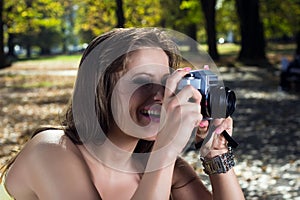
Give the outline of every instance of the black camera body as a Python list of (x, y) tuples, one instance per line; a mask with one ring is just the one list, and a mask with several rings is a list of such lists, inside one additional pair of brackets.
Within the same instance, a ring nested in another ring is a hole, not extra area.
[(236, 97), (234, 92), (227, 87), (224, 87), (218, 79), (218, 76), (210, 70), (195, 70), (183, 77), (183, 78), (178, 84), (177, 90), (183, 89), (186, 85), (191, 85), (197, 89), (201, 93), (202, 97), (201, 104), (201, 113), (205, 119), (223, 118), (227, 118), (228, 116), (232, 115), (235, 110), (236, 106)]

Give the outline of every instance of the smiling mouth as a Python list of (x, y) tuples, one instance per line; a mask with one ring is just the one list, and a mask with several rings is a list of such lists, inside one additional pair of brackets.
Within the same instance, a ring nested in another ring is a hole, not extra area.
[(149, 110), (143, 109), (142, 111), (141, 109), (141, 114), (143, 114), (145, 116), (152, 118), (160, 118), (161, 111), (159, 110)]

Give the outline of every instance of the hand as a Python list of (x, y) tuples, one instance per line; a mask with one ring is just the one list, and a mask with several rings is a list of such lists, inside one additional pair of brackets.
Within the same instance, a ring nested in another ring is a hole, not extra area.
[(227, 145), (227, 141), (221, 133), (225, 130), (230, 135), (232, 135), (233, 123), (233, 121), (231, 117), (229, 117), (225, 119), (215, 119), (211, 122), (212, 127), (209, 128), (209, 124), (207, 120), (203, 120), (199, 125), (196, 136), (196, 142), (201, 142), (199, 141), (206, 139), (204, 138), (208, 135), (208, 131), (213, 131), (212, 137), (207, 144), (202, 144), (206, 146), (207, 147), (202, 149), (209, 149), (209, 151), (207, 152), (202, 152), (200, 153), (205, 155), (202, 155), (208, 158), (211, 158), (216, 156), (227, 152), (228, 150)]
[[(201, 103), (201, 94), (193, 86), (189, 85), (185, 87), (177, 93), (177, 83), (191, 70), (188, 68), (176, 70), (167, 80), (162, 107), (161, 122), (161, 128), (158, 134), (155, 142), (156, 146), (160, 148), (169, 145), (171, 151), (176, 153), (176, 157), (180, 153), (188, 141), (191, 135), (193, 129), (198, 126), (198, 125), (202, 119), (200, 101)], [(193, 102), (189, 101), (192, 97)]]

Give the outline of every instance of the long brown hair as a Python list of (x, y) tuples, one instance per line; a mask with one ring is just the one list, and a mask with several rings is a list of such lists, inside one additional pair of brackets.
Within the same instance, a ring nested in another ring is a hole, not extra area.
[[(79, 65), (78, 75), (76, 81), (73, 93), (75, 93), (85, 88), (90, 81), (88, 76), (85, 81), (80, 81), (80, 74), (83, 69), (96, 67), (99, 71), (96, 74), (96, 81), (95, 110), (97, 119), (103, 131), (107, 133), (113, 122), (113, 117), (110, 105), (111, 98), (113, 89), (120, 77), (117, 72), (120, 72), (125, 69), (127, 59), (131, 52), (146, 47), (157, 47), (163, 49), (169, 59), (169, 67), (175, 69), (177, 68), (181, 60), (177, 46), (163, 30), (156, 28), (118, 28), (99, 36), (92, 40), (84, 52)], [(32, 137), (45, 130), (58, 129), (63, 129), (66, 135), (71, 139), (74, 144), (83, 144), (84, 142), (95, 141), (99, 140), (99, 134), (95, 131), (88, 129), (84, 131), (84, 135), (79, 135), (77, 130), (79, 126), (75, 123), (73, 111), (73, 96), (68, 106), (65, 114), (65, 118), (62, 123), (62, 128), (56, 127), (52, 127), (40, 128), (33, 132)], [(148, 152), (152, 149), (153, 142), (144, 140), (139, 140), (134, 152), (137, 153), (143, 153)], [(0, 168), (2, 172), (6, 171), (16, 158), (17, 154), (5, 165)], [(119, 50), (119, 56), (115, 59), (111, 59), (110, 54), (116, 54)], [(79, 122), (79, 124), (85, 124), (89, 117), (90, 113), (82, 113), (87, 117), (86, 121)], [(94, 59), (93, 66), (87, 64), (86, 60), (92, 59)], [(1, 179), (4, 173), (2, 173), (0, 177)], [(93, 52), (94, 56), (90, 56)]]
[[(93, 51), (97, 51), (96, 56), (90, 57), (93, 59), (97, 58), (99, 60), (96, 63), (100, 71), (97, 75), (96, 81), (95, 110), (100, 125), (105, 134), (110, 129), (113, 119), (110, 103), (113, 89), (120, 76), (115, 72), (119, 72), (125, 69), (127, 59), (130, 53), (140, 48), (149, 47), (155, 47), (163, 49), (169, 58), (169, 67), (174, 69), (178, 67), (180, 60), (179, 52), (175, 43), (162, 30), (155, 28), (130, 28), (126, 29), (115, 29), (96, 38), (91, 42), (85, 51), (80, 62), (79, 71), (83, 68), (87, 68), (96, 67), (85, 64), (86, 60), (90, 59), (89, 56)], [(98, 133), (95, 130), (87, 129), (82, 132), (86, 135), (78, 134), (78, 124), (75, 125), (74, 115), (72, 106), (72, 102), (68, 108), (66, 113), (66, 117), (63, 123), (66, 135), (76, 144), (81, 144), (85, 142), (101, 140)], [(81, 84), (90, 80), (79, 82), (78, 77), (74, 88), (74, 92), (84, 85)], [(149, 150), (149, 143), (142, 141), (138, 144), (142, 144)], [(115, 54), (119, 56), (115, 59), (110, 59), (108, 55)], [(89, 113), (80, 113), (88, 117)], [(138, 147), (139, 151), (144, 151), (143, 148)], [(86, 122), (78, 122), (80, 124)]]

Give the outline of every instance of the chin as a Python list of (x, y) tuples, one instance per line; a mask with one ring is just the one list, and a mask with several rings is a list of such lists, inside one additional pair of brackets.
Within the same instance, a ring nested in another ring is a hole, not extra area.
[(144, 139), (144, 140), (149, 141), (155, 141), (156, 139), (156, 135), (151, 137), (145, 138)]

